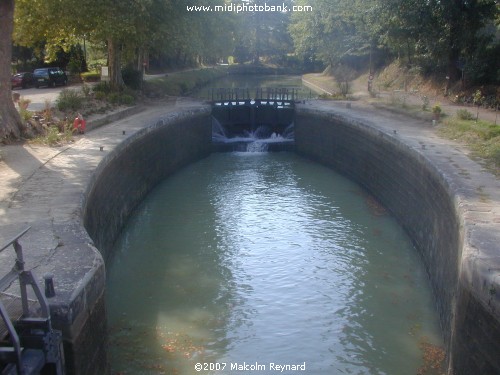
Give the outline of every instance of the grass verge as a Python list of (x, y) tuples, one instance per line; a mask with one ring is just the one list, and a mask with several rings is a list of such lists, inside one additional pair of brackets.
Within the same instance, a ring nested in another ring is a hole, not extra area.
[(485, 166), (497, 176), (500, 176), (500, 126), (494, 124), (488, 121), (481, 120), (475, 121), (473, 120), (461, 119), (457, 117), (450, 117), (443, 121), (438, 130), (439, 134), (444, 137), (458, 141), (468, 146), (471, 151), (473, 156), (484, 160)]
[(148, 97), (179, 96), (187, 95), (194, 90), (207, 84), (211, 81), (227, 74), (229, 70), (225, 67), (213, 67), (211, 68), (207, 68), (177, 72), (173, 74), (169, 74), (164, 77), (144, 82), (143, 92)]

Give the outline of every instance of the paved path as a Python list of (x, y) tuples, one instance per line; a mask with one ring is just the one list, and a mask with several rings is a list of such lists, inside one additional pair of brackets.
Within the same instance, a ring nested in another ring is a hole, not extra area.
[[(395, 100), (399, 103), (404, 103), (414, 106), (419, 107), (423, 105), (422, 93), (401, 90), (385, 91), (377, 91), (377, 98), (371, 98), (367, 88), (367, 83), (361, 83), (359, 80), (352, 83), (351, 91), (354, 97), (363, 101), (381, 102), (390, 103)], [(320, 94), (323, 93), (330, 95), (338, 90), (332, 77), (326, 77), (319, 73), (309, 75), (303, 79), (304, 84)], [(444, 114), (451, 116), (455, 116), (458, 110), (464, 109), (476, 116), (477, 112), (477, 107), (470, 105), (461, 105), (453, 103), (445, 96), (437, 95), (428, 95), (429, 103), (429, 109), (436, 104), (440, 104)], [(479, 108), (479, 118), (487, 120), (500, 126), (500, 111), (495, 111), (491, 109)]]
[[(28, 245), (25, 249), (28, 268), (35, 267), (45, 268), (59, 246), (58, 239), (53, 227), (60, 224), (75, 222), (77, 216), (80, 215), (82, 194), (93, 171), (104, 156), (126, 137), (165, 115), (174, 111), (200, 104), (187, 99), (174, 99), (170, 101), (149, 106), (138, 113), (88, 132), (84, 135), (75, 137), (75, 142), (61, 147), (51, 147), (40, 145), (24, 144), (1, 146), (0, 174), (2, 178), (0, 182), (0, 244), (4, 243), (27, 226), (33, 227), (23, 238)], [(12, 266), (13, 252), (10, 248), (0, 254), (0, 275), (7, 273)], [(50, 269), (36, 273), (41, 275)]]

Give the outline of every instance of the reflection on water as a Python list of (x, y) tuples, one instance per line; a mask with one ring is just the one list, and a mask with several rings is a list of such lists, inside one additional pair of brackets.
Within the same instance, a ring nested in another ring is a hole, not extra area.
[[(134, 374), (238, 374), (239, 369), (231, 366), (257, 363), (269, 370), (270, 363), (289, 364), (305, 364), (307, 374), (415, 374), (422, 364), (419, 343), (440, 343), (435, 314), (424, 274), (409, 240), (391, 218), (355, 185), (330, 170), (289, 153), (226, 153), (215, 154), (181, 171), (167, 180), (152, 193), (131, 220), (115, 249), (115, 255), (108, 269), (108, 311), (111, 330), (111, 358), (113, 373)], [(195, 363), (227, 363), (224, 371), (196, 371)]]

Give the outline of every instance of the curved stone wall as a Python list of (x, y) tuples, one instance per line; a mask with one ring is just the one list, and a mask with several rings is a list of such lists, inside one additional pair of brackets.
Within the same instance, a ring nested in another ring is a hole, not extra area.
[(476, 192), (459, 188), (456, 177), (451, 169), (432, 160), (433, 156), (439, 157), (440, 151), (426, 152), (435, 145), (416, 141), (410, 137), (405, 140), (402, 132), (372, 123), (369, 117), (357, 117), (344, 112), (303, 107), (298, 108), (295, 124), (296, 148), (298, 153), (327, 165), (363, 186), (391, 211), (408, 233), (421, 254), (430, 279), (436, 302), (448, 355), (448, 372), (455, 374), (500, 374), (500, 288), (500, 257), (498, 249), (498, 225), (494, 231), (496, 219), (484, 215), (481, 222), (471, 219), (469, 206), (474, 205)]
[[(449, 374), (500, 374), (500, 324), (500, 268), (498, 224), (500, 217), (491, 217), (490, 213), (476, 210), (478, 194), (486, 194), (463, 182), (463, 178), (445, 168), (452, 159), (433, 160), (441, 153), (436, 146), (431, 156), (427, 151), (434, 145), (426, 145), (404, 134), (380, 125), (382, 121), (367, 116), (360, 118), (347, 111), (327, 109), (323, 110), (298, 106), (295, 124), (296, 148), (298, 153), (329, 166), (363, 186), (394, 214), (413, 240), (422, 257), (430, 278), (436, 301), (447, 348)], [(86, 229), (105, 259), (109, 257), (108, 252), (132, 211), (156, 184), (184, 165), (208, 155), (211, 147), (211, 120), (209, 110), (177, 114), (140, 131), (117, 146), (99, 165), (89, 183), (83, 202), (83, 216)], [(496, 202), (500, 201), (498, 194), (488, 198)]]
[(194, 113), (190, 111), (181, 112), (167, 118), (158, 120), (155, 124), (143, 129), (131, 136), (121, 143), (109, 154), (102, 160), (92, 177), (86, 192), (83, 205), (84, 226), (105, 259), (109, 256), (108, 252), (133, 210), (156, 185), (178, 169), (194, 161), (207, 156), (211, 150), (211, 119), (209, 111), (205, 110)]
[[(160, 119), (150, 126), (143, 128), (120, 143), (104, 157), (91, 176), (83, 196), (82, 215), (85, 228), (104, 259), (108, 258), (110, 249), (133, 210), (157, 184), (180, 168), (209, 154), (211, 149), (211, 121), (210, 108), (205, 106), (200, 108), (171, 113)], [(64, 310), (51, 306), (52, 313), (56, 312), (56, 319), (67, 323), (59, 325), (69, 332), (76, 332), (65, 336), (72, 338), (71, 342), (66, 342), (66, 369), (69, 374), (108, 374), (106, 347), (106, 318), (104, 293), (105, 283), (104, 268), (102, 261), (95, 267), (100, 271), (80, 280), (80, 289), (88, 292), (89, 296), (98, 295), (102, 297), (90, 299), (85, 294), (81, 299), (84, 303), (72, 303), (77, 307)], [(84, 260), (79, 255), (79, 269), (96, 262)]]

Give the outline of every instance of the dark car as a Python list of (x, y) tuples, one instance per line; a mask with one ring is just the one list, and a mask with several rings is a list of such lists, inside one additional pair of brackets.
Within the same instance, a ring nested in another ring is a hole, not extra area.
[(66, 85), (68, 81), (67, 77), (64, 71), (57, 67), (50, 67), (46, 68), (42, 68), (36, 69), (34, 71), (35, 85), (37, 89), (41, 86), (46, 86), (53, 87), (57, 85)]
[(28, 72), (19, 72), (21, 73), (14, 74), (11, 79), (11, 82), (12, 88), (21, 87), (21, 88), (25, 88), (33, 86), (35, 83), (34, 76), (32, 73)]

